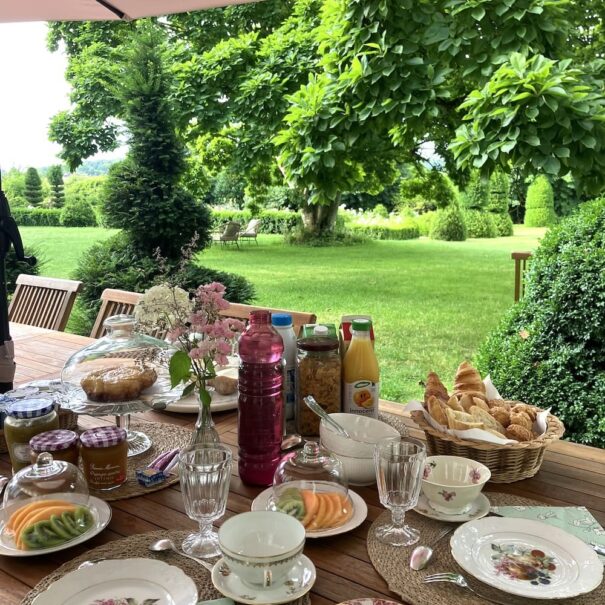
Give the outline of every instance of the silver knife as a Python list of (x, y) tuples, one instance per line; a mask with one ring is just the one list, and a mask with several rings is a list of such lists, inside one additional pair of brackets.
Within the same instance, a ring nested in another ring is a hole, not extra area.
[(590, 543), (591, 546), (597, 554), (604, 556), (605, 556), (605, 547), (594, 543)]

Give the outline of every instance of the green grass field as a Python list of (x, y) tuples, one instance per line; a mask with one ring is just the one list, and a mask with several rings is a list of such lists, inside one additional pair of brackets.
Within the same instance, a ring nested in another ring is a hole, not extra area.
[[(257, 294), (256, 304), (314, 312), (322, 322), (338, 322), (343, 314), (370, 314), (375, 322), (376, 346), (382, 373), (381, 396), (402, 402), (421, 393), (418, 383), (431, 370), (436, 370), (450, 384), (459, 361), (471, 355), (513, 302), (513, 266), (510, 251), (534, 249), (545, 230), (518, 228), (514, 237), (451, 243), (425, 239), (406, 241), (376, 241), (355, 247), (305, 248), (283, 245), (281, 236), (260, 236), (258, 246), (244, 244), (238, 249), (215, 246), (199, 255), (202, 263), (213, 268), (243, 274), (255, 285)], [(94, 242), (109, 236), (110, 232), (102, 229), (30, 228), (21, 228), (25, 244), (37, 244), (47, 260), (42, 272), (48, 276), (69, 277), (81, 251)]]

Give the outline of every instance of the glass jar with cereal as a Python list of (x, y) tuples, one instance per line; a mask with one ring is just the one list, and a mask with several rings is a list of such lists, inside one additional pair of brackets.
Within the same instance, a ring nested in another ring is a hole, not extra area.
[(296, 408), (298, 432), (305, 436), (319, 436), (319, 428), (320, 418), (307, 408), (303, 399), (311, 394), (327, 413), (336, 413), (341, 411), (341, 360), (339, 352), (339, 344), (337, 339), (325, 336), (312, 336), (298, 340), (297, 346), (297, 403)]

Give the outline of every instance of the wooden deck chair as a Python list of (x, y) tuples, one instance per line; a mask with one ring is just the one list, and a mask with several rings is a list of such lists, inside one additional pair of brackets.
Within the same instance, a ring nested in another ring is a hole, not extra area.
[(123, 314), (129, 315), (133, 314), (134, 308), (143, 295), (139, 293), (115, 289), (106, 289), (102, 292), (101, 299), (101, 306), (90, 336), (93, 338), (101, 338), (105, 333), (104, 323), (107, 318), (111, 316)]
[(82, 286), (82, 282), (20, 274), (16, 281), (16, 288), (9, 307), (9, 321), (60, 331), (64, 331), (77, 295)]
[(297, 337), (303, 325), (316, 323), (316, 315), (312, 313), (301, 312), (274, 308), (247, 305), (245, 304), (230, 303), (229, 308), (220, 311), (220, 314), (224, 316), (242, 320), (247, 322), (250, 312), (254, 310), (266, 310), (272, 313), (287, 313), (292, 316), (293, 328)]
[(524, 293), (525, 286), (524, 279), (524, 275), (527, 268), (527, 263), (532, 256), (532, 252), (512, 252), (511, 257), (515, 262), (514, 291), (514, 302), (518, 302)]
[(240, 223), (233, 221), (229, 221), (226, 226), (224, 230), (221, 234), (214, 234), (212, 237), (212, 241), (224, 245), (231, 244), (235, 244), (239, 248), (238, 240), (241, 227)]
[(249, 221), (249, 222), (245, 230), (239, 232), (239, 240), (244, 240), (250, 242), (253, 240), (258, 244), (257, 236), (260, 229), (261, 223), (261, 219), (253, 219)]

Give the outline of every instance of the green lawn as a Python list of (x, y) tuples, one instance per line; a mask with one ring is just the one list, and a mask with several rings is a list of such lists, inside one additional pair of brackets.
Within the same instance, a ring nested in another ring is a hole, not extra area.
[[(376, 345), (382, 373), (381, 396), (402, 402), (421, 393), (418, 383), (432, 369), (451, 382), (458, 362), (473, 355), (474, 351), (512, 303), (514, 265), (510, 257), (511, 250), (532, 250), (545, 230), (517, 228), (515, 237), (450, 243), (424, 239), (400, 242), (390, 241), (372, 242), (357, 247), (307, 248), (284, 246), (281, 236), (260, 236), (259, 246), (244, 244), (241, 249), (214, 247), (200, 255), (202, 262), (211, 267), (245, 275), (257, 288), (257, 304), (314, 312), (322, 322), (338, 322), (342, 314), (370, 314), (375, 321)], [(43, 273), (48, 276), (69, 277), (81, 251), (94, 242), (109, 236), (110, 232), (102, 229), (30, 228), (21, 228), (24, 243), (36, 243), (47, 258)]]

